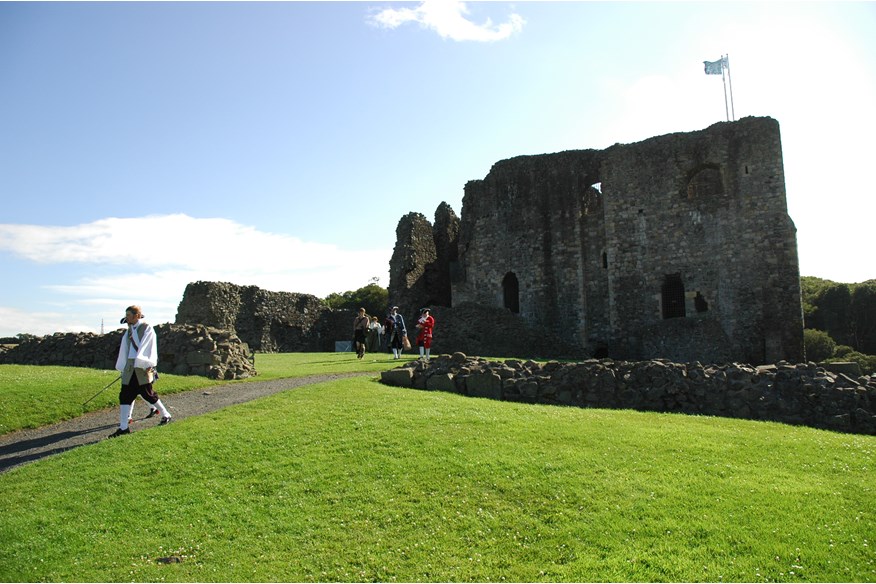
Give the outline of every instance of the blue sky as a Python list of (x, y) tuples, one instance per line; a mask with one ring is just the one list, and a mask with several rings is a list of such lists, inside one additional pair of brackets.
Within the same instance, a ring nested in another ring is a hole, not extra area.
[(375, 277), (386, 287), (398, 219), (414, 210), (433, 220), (436, 207), (444, 200), (460, 215), (465, 182), (485, 177), (494, 162), (519, 155), (611, 146), (667, 133), (698, 130), (726, 119), (722, 78), (704, 75), (703, 62), (729, 54), (735, 117), (771, 115), (781, 124), (789, 212), (797, 227), (801, 273), (849, 283), (876, 278), (872, 250), (876, 193), (871, 176), (876, 130), (876, 2), (698, 2), (440, 2), (0, 3), (0, 336), (113, 328), (128, 304), (140, 303), (150, 323), (172, 322), (187, 282), (213, 280), (320, 296), (359, 288)]

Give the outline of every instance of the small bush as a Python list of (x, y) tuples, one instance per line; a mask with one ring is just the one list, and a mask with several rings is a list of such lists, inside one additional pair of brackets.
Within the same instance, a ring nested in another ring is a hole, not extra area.
[(821, 362), (833, 356), (836, 348), (836, 342), (826, 332), (814, 329), (804, 329), (804, 345), (807, 360), (815, 362)]
[(853, 348), (847, 345), (838, 345), (835, 349), (833, 353), (833, 357), (839, 358), (847, 355), (850, 353), (855, 352)]
[(845, 354), (841, 357), (836, 356), (827, 360), (826, 362), (856, 362), (860, 365), (861, 370), (864, 375), (872, 375), (876, 370), (876, 356), (870, 355), (866, 355), (856, 351), (853, 351)]

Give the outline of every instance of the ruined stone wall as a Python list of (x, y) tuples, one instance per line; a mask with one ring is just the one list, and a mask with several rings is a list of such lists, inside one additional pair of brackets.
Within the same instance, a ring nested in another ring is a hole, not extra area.
[(458, 261), (458, 247), (459, 219), (453, 210), (446, 202), (442, 202), (436, 210), (433, 231), (433, 238), (435, 243), (436, 257), (435, 264), (430, 268), (431, 276), (427, 284), (431, 298), (424, 306), (451, 306), (451, 266)]
[(346, 310), (333, 311), (325, 306), (315, 295), (267, 291), (254, 286), (241, 286), (229, 283), (199, 281), (187, 285), (176, 316), (176, 324), (199, 324), (232, 330), (254, 350), (265, 352), (288, 352), (333, 351), (335, 341), (351, 339), (354, 312)]
[[(432, 350), (432, 354), (459, 352), (482, 355), (536, 358), (574, 358), (577, 349), (563, 342), (559, 337), (542, 327), (527, 323), (506, 309), (499, 307), (489, 307), (479, 304), (465, 303), (451, 307), (435, 307), (432, 312), (435, 322)], [(411, 341), (415, 344), (417, 314), (404, 315)], [(411, 350), (416, 353), (416, 346)]]
[(568, 343), (583, 347), (589, 335), (586, 327), (588, 311), (586, 286), (604, 289), (605, 276), (601, 263), (601, 252), (605, 244), (597, 239), (604, 229), (601, 198), (590, 186), (599, 182), (596, 153), (591, 150), (552, 155), (524, 156), (496, 163), (484, 181), (470, 181), (465, 187), (459, 246), (460, 278), (453, 284), (453, 303), (475, 302), (491, 306), (506, 306), (529, 322), (545, 325)]
[(736, 122), (716, 124), (702, 131), (659, 136), (636, 144), (613, 146), (603, 151), (585, 150), (515, 158), (496, 163), (484, 180), (470, 181), (465, 187), (458, 248), (459, 258), (452, 287), (452, 304), (468, 302), (507, 307), (526, 321), (544, 326), (585, 355), (604, 354), (627, 359), (667, 358), (678, 361), (741, 362), (759, 363), (803, 360), (802, 318), (795, 227), (787, 214), (779, 124), (771, 118), (746, 118)]
[(434, 226), (421, 213), (410, 213), (401, 218), (396, 229), (396, 243), (390, 263), (390, 283), (388, 287), (390, 304), (399, 306), (402, 315), (417, 314), (421, 307), (451, 306), (451, 271), (458, 258), (459, 219), (449, 205), (443, 203), (436, 209)]
[[(215, 379), (241, 379), (256, 375), (256, 371), (249, 359), (249, 347), (230, 331), (197, 325), (160, 324), (154, 327), (158, 346), (158, 372), (180, 375), (197, 375)], [(30, 337), (0, 354), (0, 364), (52, 365), (95, 368), (111, 370), (115, 367), (124, 328), (102, 335), (87, 333), (58, 333), (43, 337)]]
[(784, 362), (756, 367), (746, 364), (704, 365), (700, 363), (675, 363), (665, 360), (630, 362), (593, 359), (578, 363), (541, 362), (514, 360), (497, 362), (456, 353), (435, 358), (429, 363), (415, 361), (381, 374), (381, 382), (391, 385), (509, 401), (570, 406), (682, 413), (779, 422), (876, 436), (876, 376), (852, 376), (810, 363), (791, 364)]

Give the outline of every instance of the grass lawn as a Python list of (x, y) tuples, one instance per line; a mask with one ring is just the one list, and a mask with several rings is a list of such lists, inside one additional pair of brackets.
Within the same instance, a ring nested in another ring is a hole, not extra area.
[(7, 581), (730, 581), (876, 581), (874, 497), (876, 438), (759, 422), (678, 415), (527, 405), (383, 386), (370, 378), (355, 378), (300, 388), (170, 425), (79, 448), (0, 474), (0, 580)]
[[(20, 429), (38, 427), (76, 417), (84, 413), (118, 405), (120, 384), (118, 371), (71, 367), (49, 366), (0, 365), (0, 434)], [(377, 372), (392, 368), (400, 364), (387, 354), (368, 354), (361, 362), (351, 353), (304, 353), (256, 354), (256, 365), (258, 375), (247, 380), (227, 381), (213, 381), (204, 377), (161, 374), (154, 387), (160, 396), (220, 384), (240, 383), (327, 373), (364, 372)], [(408, 354), (406, 360), (414, 358)]]

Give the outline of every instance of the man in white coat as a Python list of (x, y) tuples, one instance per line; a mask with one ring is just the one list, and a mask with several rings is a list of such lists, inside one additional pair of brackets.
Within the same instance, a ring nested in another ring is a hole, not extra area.
[(119, 395), (120, 409), (120, 426), (109, 438), (131, 433), (128, 426), (133, 403), (138, 394), (162, 414), (161, 425), (171, 422), (171, 416), (152, 386), (156, 373), (158, 359), (157, 340), (153, 327), (142, 320), (143, 315), (139, 306), (133, 305), (126, 309), (125, 317), (119, 322), (128, 324), (127, 330), (122, 336), (119, 353), (115, 369), (121, 372), (122, 387)]

